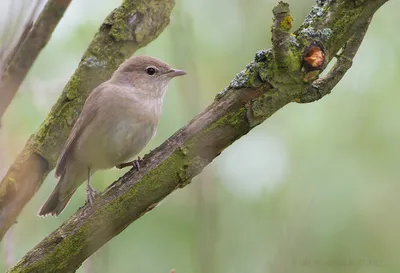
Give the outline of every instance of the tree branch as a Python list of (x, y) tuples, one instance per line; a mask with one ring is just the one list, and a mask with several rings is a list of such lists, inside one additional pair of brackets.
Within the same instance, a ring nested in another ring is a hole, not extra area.
[(331, 92), (331, 91), (340, 81), (346, 73), (351, 67), (355, 56), (364, 38), (369, 26), (372, 18), (366, 22), (365, 25), (360, 28), (359, 32), (354, 33), (347, 43), (343, 46), (343, 52), (337, 56), (337, 61), (325, 77), (315, 80), (303, 95), (300, 97), (299, 102), (302, 103), (314, 102), (320, 99)]
[[(108, 187), (96, 200), (93, 209), (87, 206), (82, 208), (59, 228), (48, 236), (32, 250), (13, 268), (8, 272), (67, 272), (75, 270), (88, 257), (108, 241), (126, 228), (129, 224), (154, 208), (159, 202), (176, 189), (186, 186), (198, 173), (227, 147), (282, 107), (300, 97), (306, 92), (312, 83), (304, 82), (304, 77), (308, 72), (301, 69), (302, 58), (304, 50), (317, 40), (323, 45), (328, 60), (356, 33), (365, 25), (366, 21), (386, 0), (365, 0), (360, 4), (352, 0), (337, 0), (333, 1), (319, 1), (320, 15), (305, 21), (290, 44), (290, 49), (297, 58), (293, 67), (298, 67), (298, 71), (286, 72), (287, 76), (281, 71), (277, 72), (274, 57), (270, 50), (263, 50), (257, 53), (254, 61), (249, 64), (244, 71), (240, 72), (227, 88), (219, 94), (214, 102), (188, 124), (168, 139), (159, 147), (144, 158), (139, 172), (132, 169), (121, 178)], [(325, 29), (329, 29), (329, 38), (325, 36)]]
[[(45, 46), (58, 23), (63, 16), (71, 1), (72, 0), (49, 0), (41, 13), (35, 22), (33, 23), (34, 11), (25, 27), (21, 36), (15, 47), (8, 57), (1, 73), (0, 86), (0, 120), (14, 97), (27, 74), (40, 52)], [(39, 1), (34, 9), (35, 12), (40, 3)]]
[(30, 138), (25, 147), (8, 171), (0, 184), (0, 240), (15, 221), (24, 206), (31, 198), (39, 188), (47, 175), (53, 168), (71, 129), (89, 93), (101, 83), (109, 79), (118, 66), (140, 48), (146, 45), (157, 37), (169, 23), (169, 19), (175, 0), (124, 0), (123, 4), (112, 12), (105, 20), (84, 55), (77, 69), (64, 89), (61, 95), (44, 122), (36, 133)]

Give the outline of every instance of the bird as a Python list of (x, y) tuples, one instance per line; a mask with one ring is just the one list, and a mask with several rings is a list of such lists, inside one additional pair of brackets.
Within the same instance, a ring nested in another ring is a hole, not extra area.
[[(187, 74), (182, 70), (174, 69), (166, 63), (156, 58), (148, 56), (133, 56), (124, 61), (113, 74), (109, 80), (101, 84), (92, 91), (85, 102), (83, 108), (72, 129), (56, 164), (56, 175), (59, 179), (56, 186), (38, 213), (40, 216), (53, 215), (57, 216), (62, 212), (77, 189), (81, 185), (87, 180), (87, 202), (92, 206), (97, 192), (92, 188), (90, 178), (92, 174), (98, 170), (108, 169), (117, 166), (126, 166), (128, 161), (137, 155), (148, 143), (156, 133), (162, 109), (163, 99), (171, 79)], [(132, 161), (134, 166), (138, 166), (136, 161)]]

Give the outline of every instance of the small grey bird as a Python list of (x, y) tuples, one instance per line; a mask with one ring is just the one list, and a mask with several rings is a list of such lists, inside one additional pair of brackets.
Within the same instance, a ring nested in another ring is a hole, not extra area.
[(183, 71), (174, 69), (162, 61), (152, 57), (144, 56), (128, 58), (114, 73), (110, 80), (105, 82), (94, 89), (85, 102), (83, 109), (72, 129), (57, 163), (55, 176), (60, 177), (58, 183), (46, 202), (39, 211), (39, 215), (59, 215), (65, 207), (76, 190), (83, 182), (87, 180), (87, 196), (89, 204), (93, 203), (95, 192), (90, 183), (90, 177), (96, 170), (109, 168), (123, 164), (138, 154), (147, 144), (156, 132), (162, 108), (163, 99), (169, 83), (172, 78), (187, 74)]

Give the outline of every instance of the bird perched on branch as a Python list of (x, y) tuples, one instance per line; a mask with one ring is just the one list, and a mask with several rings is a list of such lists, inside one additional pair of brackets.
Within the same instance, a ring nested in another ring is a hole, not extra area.
[(59, 215), (66, 206), (76, 189), (87, 179), (87, 200), (92, 206), (96, 193), (90, 184), (90, 177), (96, 170), (111, 168), (122, 164), (134, 157), (144, 148), (156, 132), (160, 116), (164, 96), (171, 79), (177, 76), (186, 75), (184, 71), (174, 69), (162, 61), (152, 57), (144, 56), (137, 56), (128, 59), (120, 65), (111, 78), (94, 89), (85, 102), (83, 109), (72, 129), (57, 163), (56, 170), (56, 175), (59, 179), (58, 183), (46, 202), (39, 211), (39, 215)]

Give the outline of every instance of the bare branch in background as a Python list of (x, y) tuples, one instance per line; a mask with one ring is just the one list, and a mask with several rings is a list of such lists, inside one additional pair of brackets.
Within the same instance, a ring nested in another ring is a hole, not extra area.
[[(41, 51), (45, 46), (49, 40), (56, 26), (63, 16), (71, 1), (72, 0), (49, 0), (36, 20), (35, 19), (37, 13), (44, 1), (42, 0), (31, 1), (34, 5), (30, 10), (27, 21), (24, 27), (21, 35), (16, 43), (11, 39), (9, 39), (9, 44), (6, 43), (0, 50), (1, 73), (0, 84), (0, 121), (30, 69)], [(4, 29), (5, 33), (13, 33), (8, 29)], [(11, 16), (14, 12), (12, 8), (10, 14)], [(25, 14), (21, 12), (19, 17)]]
[(37, 17), (37, 14), (45, 0), (38, 0), (30, 1), (24, 0), (26, 1), (8, 1), (8, 3), (3, 3), (7, 8), (7, 12), (4, 17), (2, 24), (1, 34), (0, 38), (1, 42), (0, 53), (0, 66), (1, 72), (5, 66), (7, 59), (11, 59), (11, 57), (20, 43), (25, 39), (33, 24)]
[(140, 171), (131, 170), (110, 186), (95, 200), (94, 207), (85, 206), (79, 210), (59, 228), (48, 236), (27, 254), (8, 272), (70, 272), (76, 270), (83, 261), (111, 239), (120, 233), (131, 223), (156, 207), (158, 203), (175, 190), (184, 187), (226, 148), (281, 108), (305, 94), (313, 82), (304, 82), (304, 78), (309, 72), (301, 68), (304, 51), (317, 42), (324, 48), (325, 57), (323, 68), (349, 40), (349, 45), (356, 33), (365, 32), (365, 25), (369, 18), (388, 0), (367, 0), (361, 1), (343, 0), (318, 1), (319, 15), (309, 17), (295, 33), (294, 37), (288, 41), (290, 50), (279, 52), (280, 56), (291, 53), (283, 58), (292, 63), (291, 68), (298, 67), (298, 70), (277, 70), (276, 67), (281, 67), (274, 58), (271, 50), (258, 51), (255, 58), (205, 110), (143, 159)]
[(39, 188), (49, 172), (53, 169), (57, 159), (73, 125), (78, 116), (87, 97), (92, 90), (101, 83), (109, 79), (118, 66), (135, 52), (155, 39), (168, 25), (170, 14), (174, 4), (174, 0), (124, 0), (121, 6), (114, 10), (104, 21), (84, 55), (77, 69), (70, 79), (57, 102), (39, 129), (28, 141), (26, 145), (0, 183), (0, 240), (15, 221), (24, 206), (29, 201)]

